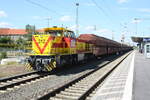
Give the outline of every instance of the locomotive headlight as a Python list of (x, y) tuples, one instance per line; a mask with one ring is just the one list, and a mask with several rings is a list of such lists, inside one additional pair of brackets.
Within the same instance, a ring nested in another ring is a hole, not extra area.
[(39, 58), (37, 60), (36, 58), (36, 63), (41, 63), (41, 60), (43, 59)]

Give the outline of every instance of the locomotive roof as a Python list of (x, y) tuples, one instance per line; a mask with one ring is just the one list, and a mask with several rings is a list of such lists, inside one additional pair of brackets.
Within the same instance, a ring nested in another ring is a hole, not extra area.
[(68, 28), (58, 27), (51, 27), (49, 28), (44, 28), (44, 31), (64, 31), (73, 32), (73, 31), (66, 29)]

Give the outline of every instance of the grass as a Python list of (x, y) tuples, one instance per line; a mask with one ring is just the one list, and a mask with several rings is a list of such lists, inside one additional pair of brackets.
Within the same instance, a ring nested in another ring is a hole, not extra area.
[(9, 62), (5, 65), (18, 65), (18, 63), (16, 62), (11, 61), (13, 62)]

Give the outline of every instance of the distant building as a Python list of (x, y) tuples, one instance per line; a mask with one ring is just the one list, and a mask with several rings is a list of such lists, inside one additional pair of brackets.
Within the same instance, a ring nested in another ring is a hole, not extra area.
[[(5, 36), (6, 37), (7, 36), (11, 38), (12, 40), (16, 40), (20, 38), (23, 38), (23, 36), (29, 33), (25, 30), (27, 29), (16, 29), (4, 28), (0, 28), (0, 37), (4, 37)], [(39, 29), (35, 31), (38, 32), (42, 33), (45, 31), (43, 29)]]
[(24, 35), (28, 34), (25, 29), (16, 29), (4, 28), (0, 28), (0, 37), (9, 36), (12, 40), (16, 40), (21, 37), (21, 39)]

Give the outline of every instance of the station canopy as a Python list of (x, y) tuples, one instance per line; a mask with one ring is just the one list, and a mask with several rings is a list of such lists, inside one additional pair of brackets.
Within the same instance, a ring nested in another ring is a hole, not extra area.
[(150, 42), (150, 37), (131, 37), (132, 41), (135, 42), (139, 43), (144, 42)]

